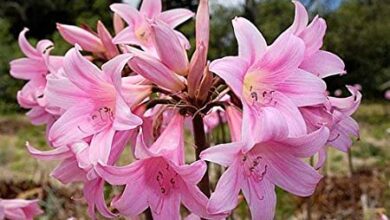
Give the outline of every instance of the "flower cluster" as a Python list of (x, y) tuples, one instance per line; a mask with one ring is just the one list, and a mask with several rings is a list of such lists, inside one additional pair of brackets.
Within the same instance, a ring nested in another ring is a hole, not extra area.
[[(110, 7), (113, 12), (114, 38), (100, 21), (97, 25), (97, 31), (59, 23), (57, 27), (63, 39), (75, 46), (62, 57), (49, 54), (54, 44), (48, 40), (39, 41), (34, 48), (25, 37), (27, 28), (20, 33), (19, 45), (26, 57), (11, 61), (11, 76), (28, 81), (17, 96), (20, 106), (29, 110), (27, 115), (33, 124), (47, 126), (46, 138), (51, 150), (41, 151), (27, 143), (28, 152), (40, 160), (60, 160), (59, 164), (50, 174), (62, 183), (82, 182), (90, 216), (96, 218), (96, 210), (107, 219), (121, 215), (131, 217), (137, 216), (149, 208), (154, 219), (179, 219), (181, 203), (193, 217), (220, 219), (229, 215), (239, 203), (239, 194), (241, 190), (251, 210), (252, 219), (273, 219), (276, 205), (275, 185), (298, 196), (311, 196), (322, 176), (318, 170), (324, 163), (328, 146), (346, 152), (352, 145), (351, 136), (359, 136), (359, 126), (351, 117), (360, 104), (361, 95), (355, 87), (347, 86), (352, 96), (344, 98), (328, 97), (324, 77), (346, 74), (344, 64), (337, 55), (321, 49), (326, 29), (325, 21), (317, 16), (310, 23), (307, 12), (302, 4), (295, 1), (295, 20), (270, 46), (255, 26), (245, 18), (237, 17), (232, 22), (238, 45), (238, 55), (226, 57), (209, 62), (207, 58), (209, 43), (209, 8), (207, 0), (201, 0), (196, 15), (196, 48), (190, 59), (187, 54), (190, 44), (186, 37), (174, 28), (195, 15), (185, 8), (162, 11), (161, 0), (144, 0), (139, 10), (125, 4), (114, 4)], [(215, 127), (225, 125), (229, 128), (231, 142), (210, 147), (208, 135)], [(211, 192), (206, 160), (228, 168), (220, 177), (213, 192)], [(111, 198), (104, 198), (104, 185), (125, 186), (122, 193)], [(129, 142), (134, 160), (126, 166), (119, 166), (118, 161), (125, 155), (124, 151)], [(195, 155), (188, 154), (184, 133), (186, 129), (194, 136)], [(318, 155), (318, 163), (313, 167), (302, 159)]]

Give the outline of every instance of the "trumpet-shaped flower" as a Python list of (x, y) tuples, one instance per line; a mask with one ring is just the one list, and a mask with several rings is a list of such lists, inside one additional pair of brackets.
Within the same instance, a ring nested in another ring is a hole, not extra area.
[[(105, 181), (96, 173), (93, 166), (93, 162), (89, 159), (88, 155), (94, 151), (88, 143), (84, 142), (77, 142), (70, 145), (58, 147), (48, 151), (39, 151), (28, 143), (27, 144), (27, 148), (30, 154), (36, 158), (43, 160), (62, 160), (60, 164), (52, 171), (51, 176), (59, 180), (61, 183), (66, 184), (74, 182), (84, 182), (84, 195), (88, 204), (88, 214), (95, 219), (95, 207), (104, 217), (111, 218), (115, 216), (106, 206), (104, 198), (104, 185)], [(115, 164), (132, 135), (132, 131), (121, 131), (115, 133), (114, 139), (107, 163), (111, 165)]]
[(302, 69), (312, 73), (322, 78), (333, 75), (346, 73), (345, 69), (345, 65), (341, 58), (334, 54), (324, 50), (320, 50), (323, 44), (323, 39), (325, 35), (326, 29), (326, 24), (325, 20), (317, 16), (313, 20), (308, 26), (308, 14), (304, 6), (298, 1), (293, 1), (295, 5), (295, 18), (293, 23), (287, 31), (293, 34), (303, 40), (305, 44), (305, 49), (304, 58), (302, 62), (299, 67)]
[(278, 116), (279, 114), (274, 108), (266, 107), (261, 109), (262, 118), (268, 118), (278, 124), (278, 126), (267, 126), (267, 119), (257, 126), (263, 126), (267, 127), (268, 139), (249, 147), (247, 141), (242, 141), (219, 145), (207, 149), (201, 153), (201, 158), (225, 166), (229, 167), (219, 180), (215, 191), (211, 196), (207, 209), (211, 213), (227, 213), (234, 209), (238, 203), (238, 195), (241, 189), (251, 210), (252, 219), (273, 219), (276, 202), (276, 195), (274, 189), (274, 184), (298, 196), (309, 196), (314, 192), (315, 188), (321, 177), (312, 167), (303, 162), (300, 158), (309, 157), (313, 155), (320, 150), (327, 140), (329, 135), (329, 130), (324, 127), (310, 134), (299, 137), (287, 137), (288, 129), (286, 122)]
[(10, 72), (12, 76), (18, 79), (28, 80), (25, 86), (17, 93), (17, 99), (20, 105), (24, 108), (31, 109), (27, 114), (33, 124), (47, 124), (52, 118), (51, 114), (46, 111), (46, 103), (44, 94), (44, 90), (46, 86), (46, 76), (50, 73), (56, 72), (62, 65), (63, 57), (55, 56), (50, 56), (49, 54), (54, 43), (48, 40), (40, 40), (35, 48), (29, 43), (25, 36), (25, 35), (28, 30), (26, 27), (19, 35), (19, 39), (18, 39), (20, 48), (26, 57), (17, 59), (10, 62)]
[[(177, 75), (188, 76), (188, 91), (191, 98), (194, 98), (197, 89), (201, 88), (201, 81), (206, 68), (208, 44), (209, 26), (208, 19), (209, 15), (208, 10), (208, 0), (201, 0), (197, 16), (197, 25), (196, 29), (197, 35), (197, 47), (190, 63), (185, 48), (180, 39), (170, 25), (157, 20), (150, 24), (151, 38), (153, 42), (155, 51), (159, 58), (156, 58), (149, 53), (134, 49), (129, 47), (129, 51), (135, 56), (129, 63), (130, 67), (136, 72), (156, 84), (174, 91), (182, 91), (185, 87), (184, 82)], [(207, 87), (202, 90), (208, 91)], [(205, 85), (209, 83), (204, 82)]]
[(190, 165), (184, 165), (184, 133), (184, 117), (178, 114), (172, 118), (170, 123), (157, 140), (148, 148), (143, 142), (142, 134), (140, 135), (136, 149), (135, 156), (139, 159), (127, 166), (121, 167), (115, 167), (98, 165), (97, 172), (102, 176), (111, 184), (116, 185), (122, 185), (126, 184), (126, 188), (120, 198), (113, 202), (115, 208), (125, 215), (130, 217), (138, 215), (150, 206), (154, 219), (179, 219), (180, 213), (180, 201), (194, 214), (204, 217), (208, 216), (206, 210), (207, 198), (198, 188), (196, 184), (200, 181), (206, 170), (206, 164), (200, 160)]
[(40, 208), (38, 204), (38, 200), (34, 200), (12, 199), (0, 199), (0, 219), (18, 220), (23, 219), (28, 220), (32, 220), (37, 216), (42, 214), (43, 212)]
[[(184, 9), (174, 9), (162, 12), (162, 4), (161, 0), (143, 0), (142, 4), (139, 11), (135, 8), (127, 4), (113, 4), (109, 7), (129, 25), (118, 33), (114, 39), (114, 43), (119, 44), (130, 44), (140, 46), (146, 50), (151, 50), (153, 47), (151, 28), (151, 21), (155, 20), (159, 20), (167, 24), (172, 30), (179, 25), (195, 15), (190, 10)], [(175, 35), (180, 39), (182, 44), (187, 48), (189, 48), (189, 44), (184, 35), (177, 31), (175, 31)]]
[[(352, 96), (345, 98), (328, 97), (329, 101), (324, 105), (309, 107), (305, 107), (300, 109), (303, 115), (309, 130), (313, 131), (322, 126), (327, 126), (330, 131), (330, 135), (328, 139), (327, 144), (341, 151), (346, 152), (352, 145), (351, 136), (359, 137), (359, 126), (355, 120), (351, 116), (357, 109), (360, 104), (362, 96), (360, 92), (354, 86), (347, 86), (347, 89), (351, 92)], [(317, 167), (321, 167), (325, 161), (326, 157), (326, 147), (323, 147), (319, 153), (319, 159)]]
[(71, 49), (65, 56), (64, 65), (65, 76), (61, 75), (57, 75), (49, 79), (47, 91), (48, 101), (52, 105), (59, 107), (65, 111), (51, 128), (48, 137), (54, 146), (61, 146), (73, 143), (87, 137), (92, 137), (91, 146), (92, 151), (89, 156), (96, 164), (99, 159), (102, 162), (107, 162), (111, 146), (113, 136), (116, 131), (129, 130), (138, 126), (143, 122), (140, 118), (132, 113), (122, 94), (121, 73), (123, 68), (131, 57), (131, 55), (126, 54), (118, 56), (103, 65), (101, 70), (94, 65), (81, 55), (79, 51), (75, 49)]
[(209, 69), (224, 79), (237, 96), (242, 100), (244, 107), (244, 115), (246, 114), (253, 119), (248, 122), (254, 122), (258, 116), (258, 112), (261, 107), (270, 106), (277, 108), (288, 123), (289, 128), (291, 135), (301, 135), (306, 133), (305, 125), (302, 117), (299, 112), (298, 107), (318, 104), (323, 103), (326, 99), (325, 93), (326, 85), (321, 79), (299, 68), (304, 58), (305, 46), (303, 41), (299, 38), (290, 33), (286, 33), (277, 38), (272, 45), (267, 46), (266, 41), (256, 27), (247, 20), (243, 18), (237, 18), (232, 22), (239, 47), (239, 55), (235, 57), (226, 57), (212, 62)]

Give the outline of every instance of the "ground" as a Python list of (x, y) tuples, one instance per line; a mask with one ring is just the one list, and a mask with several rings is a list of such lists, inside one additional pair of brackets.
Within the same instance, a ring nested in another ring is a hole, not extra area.
[[(361, 138), (354, 142), (351, 155), (352, 161), (352, 167), (348, 162), (348, 155), (330, 149), (326, 167), (320, 171), (325, 175), (318, 187), (314, 196), (310, 198), (299, 198), (277, 189), (278, 201), (276, 219), (307, 219), (308, 204), (311, 204), (309, 209), (313, 219), (376, 219), (379, 213), (390, 213), (390, 103), (363, 103), (358, 112), (354, 115), (361, 127)], [(25, 148), (25, 142), (29, 141), (32, 145), (45, 147), (44, 132), (44, 127), (33, 127), (23, 115), (0, 116), (0, 198), (41, 198), (41, 205), (46, 213), (39, 219), (64, 219), (73, 216), (79, 219), (87, 219), (85, 212), (85, 202), (82, 198), (80, 185), (63, 186), (49, 176), (50, 171), (56, 163), (50, 162), (38, 161), (29, 156)], [(243, 202), (235, 211), (233, 219), (249, 219), (248, 211)]]

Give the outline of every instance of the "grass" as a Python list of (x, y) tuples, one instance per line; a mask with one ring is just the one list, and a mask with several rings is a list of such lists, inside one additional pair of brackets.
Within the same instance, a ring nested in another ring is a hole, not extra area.
[[(390, 120), (390, 103), (363, 103), (354, 117), (360, 123), (361, 131), (360, 141), (355, 141), (352, 150), (354, 168), (358, 176), (354, 177), (349, 176), (347, 155), (334, 150), (329, 150), (329, 159), (326, 167), (330, 183), (335, 191), (343, 188), (343, 182), (354, 182), (357, 191), (356, 206), (360, 211), (364, 205), (368, 205), (369, 209), (365, 215), (371, 214), (382, 208), (390, 212), (390, 198)], [(31, 125), (23, 115), (10, 115), (0, 116), (0, 172), (4, 174), (0, 176), (0, 180), (7, 179), (17, 179), (21, 181), (32, 181), (36, 183), (40, 183), (49, 179), (49, 173), (56, 163), (38, 161), (29, 156), (25, 148), (25, 142), (27, 141), (36, 146), (44, 149), (46, 144), (44, 137), (44, 127), (36, 127)], [(72, 205), (65, 196), (79, 195), (79, 186), (72, 186), (64, 187), (50, 180), (52, 183), (47, 191), (43, 205), (47, 214), (40, 219), (49, 219), (56, 216), (57, 211), (61, 209), (72, 209), (67, 206)], [(278, 201), (276, 215), (276, 219), (305, 219), (306, 202), (277, 188)], [(234, 213), (235, 219), (248, 219), (248, 211), (246, 206), (243, 202)], [(74, 217), (85, 218), (85, 203), (75, 201), (81, 207), (73, 208), (71, 212)], [(326, 210), (331, 210), (315, 204), (314, 213), (317, 216), (325, 215)], [(369, 198), (367, 204), (363, 204), (364, 194), (373, 197), (379, 193), (376, 199)], [(319, 200), (323, 197), (328, 195), (318, 195)], [(336, 201), (327, 201), (330, 205)], [(381, 189), (377, 194), (372, 192)], [(65, 190), (67, 193), (59, 193)], [(332, 209), (334, 213), (339, 213)], [(192, 159), (188, 156), (187, 160)]]

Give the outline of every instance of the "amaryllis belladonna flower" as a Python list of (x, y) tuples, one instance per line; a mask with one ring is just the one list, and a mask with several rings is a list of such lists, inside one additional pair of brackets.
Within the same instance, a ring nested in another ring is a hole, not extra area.
[[(295, 1), (295, 20), (272, 44), (267, 44), (257, 27), (245, 18), (238, 17), (233, 20), (234, 33), (238, 42), (238, 55), (208, 61), (210, 23), (209, 4), (208, 0), (200, 0), (196, 16), (195, 30), (196, 36), (194, 54), (188, 55), (189, 43), (183, 34), (174, 29), (195, 15), (187, 9), (173, 9), (163, 12), (161, 0), (143, 0), (139, 10), (126, 4), (112, 4), (114, 31), (110, 32), (102, 23), (98, 21), (96, 32), (87, 26), (57, 25), (60, 35), (73, 46), (63, 57), (49, 54), (53, 44), (47, 40), (39, 41), (35, 49), (25, 38), (26, 28), (19, 36), (20, 48), (27, 57), (11, 61), (11, 76), (29, 81), (18, 94), (19, 105), (30, 110), (28, 114), (33, 124), (46, 124), (47, 151), (38, 150), (28, 143), (27, 148), (32, 157), (42, 160), (56, 160), (60, 163), (50, 174), (63, 184), (82, 183), (89, 216), (96, 220), (97, 212), (106, 218), (128, 217), (139, 218), (144, 212), (147, 219), (181, 219), (181, 204), (186, 208), (185, 219), (222, 219), (232, 213), (239, 203), (239, 192), (242, 191), (251, 211), (252, 219), (274, 219), (276, 202), (275, 185), (298, 196), (311, 196), (322, 174), (303, 160), (318, 154), (318, 169), (326, 160), (326, 151), (329, 146), (345, 152), (351, 148), (353, 136), (359, 136), (359, 126), (352, 116), (360, 104), (361, 95), (357, 87), (346, 86), (352, 95), (345, 98), (328, 97), (324, 77), (345, 73), (345, 65), (337, 55), (321, 49), (326, 29), (325, 20), (317, 16), (309, 25), (308, 13), (302, 4)], [(216, 166), (208, 166), (204, 159), (228, 168), (220, 175), (208, 175)], [(5, 200), (0, 200), (0, 218), (11, 218), (9, 209), (3, 205)], [(123, 184), (124, 189), (105, 196), (105, 188)], [(21, 208), (12, 212), (31, 218), (38, 212), (26, 212)], [(215, 183), (217, 187), (212, 191), (210, 186)], [(223, 143), (215, 146), (209, 143)]]

